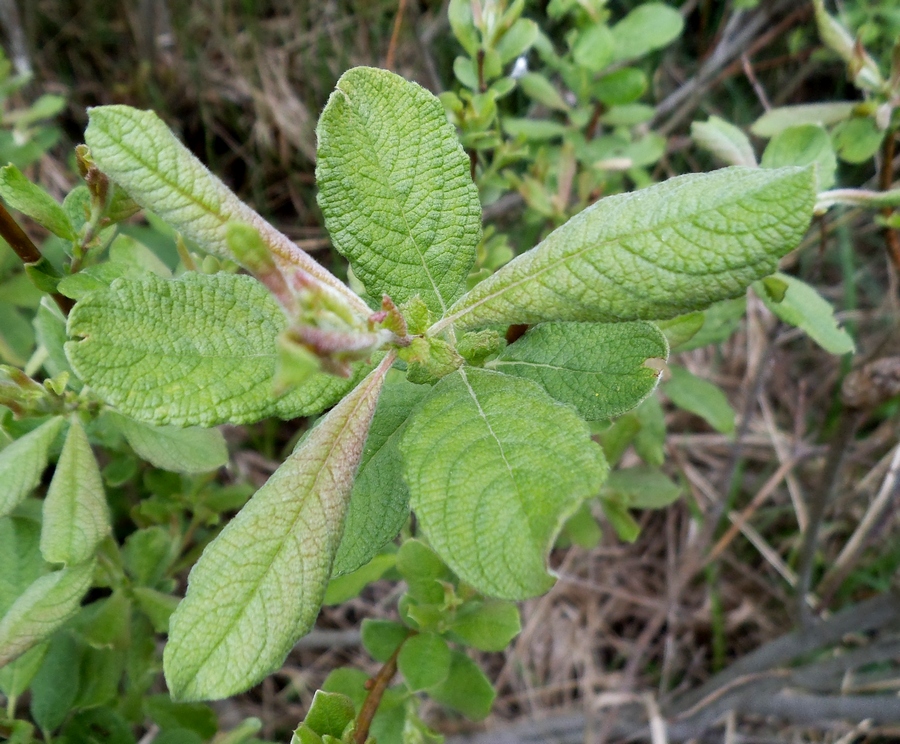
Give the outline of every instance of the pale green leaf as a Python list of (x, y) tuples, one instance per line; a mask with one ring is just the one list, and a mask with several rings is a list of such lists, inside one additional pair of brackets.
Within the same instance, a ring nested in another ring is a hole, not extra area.
[(404, 423), (417, 403), (432, 389), (428, 386), (412, 384), (402, 377), (393, 379), (389, 376), (381, 395), (364, 448), (358, 475), (353, 486), (345, 524), (344, 534), (334, 562), (334, 576), (352, 571), (366, 563), (389, 541), (397, 535), (409, 516), (409, 493), (402, 476), (402, 463), (398, 446)]
[(184, 146), (153, 111), (142, 111), (123, 105), (89, 108), (89, 124), (84, 136), (94, 162), (141, 206), (154, 212), (184, 235), (208, 251), (231, 258), (227, 238), (227, 224), (234, 221), (246, 223), (256, 228), (283, 270), (301, 269), (329, 287), (358, 313), (365, 316), (369, 311), (363, 302), (344, 285), (241, 201)]
[(10, 164), (0, 169), (0, 196), (14, 209), (26, 215), (61, 239), (73, 241), (77, 239), (76, 231), (63, 208), (57, 201), (39, 186), (29, 181), (15, 165)]
[[(387, 571), (395, 566), (396, 560), (396, 553), (384, 553), (376, 556), (366, 564), (355, 570), (339, 576), (334, 569), (323, 600), (323, 605), (337, 605), (356, 597), (367, 585), (380, 579)], [(345, 536), (347, 531), (345, 526)]]
[(47, 571), (47, 567), (40, 553), (40, 525), (35, 521), (21, 517), (0, 518), (0, 579), (0, 618), (6, 613), (18, 597), (35, 581)]
[(787, 285), (787, 290), (782, 301), (776, 303), (760, 283), (754, 285), (755, 292), (769, 309), (780, 319), (805, 331), (816, 343), (832, 354), (841, 355), (855, 351), (855, 345), (851, 336), (837, 324), (832, 305), (819, 294), (813, 287), (794, 277), (779, 272), (776, 277)]
[(187, 273), (172, 281), (149, 275), (141, 280), (119, 280), (106, 290), (97, 290), (78, 303), (69, 316), (68, 335), (82, 340), (67, 343), (66, 352), (76, 373), (102, 398), (133, 418), (157, 424), (212, 426), (221, 422), (248, 423), (273, 415), (291, 417), (316, 413), (343, 393), (352, 381), (319, 372), (280, 399), (275, 396), (273, 385), (277, 359), (276, 339), (288, 321), (270, 293), (252, 277), (222, 273), (211, 275)]
[(194, 427), (182, 428), (171, 426), (154, 426), (142, 423), (116, 413), (112, 413), (116, 426), (123, 434), (130, 445), (139, 456), (157, 467), (170, 471), (188, 473), (202, 473), (217, 469), (228, 461), (228, 452), (224, 438), (219, 430)]
[(750, 128), (752, 133), (757, 136), (769, 138), (790, 127), (806, 124), (826, 126), (840, 122), (850, 117), (860, 102), (847, 101), (796, 105), (773, 108), (761, 116)]
[(632, 508), (645, 509), (662, 508), (674, 502), (681, 494), (682, 488), (657, 469), (639, 466), (612, 471), (603, 486), (603, 495), (613, 495)]
[(446, 641), (435, 633), (425, 632), (410, 636), (402, 646), (397, 659), (398, 669), (403, 676), (409, 688), (414, 691), (422, 690), (443, 682), (449, 673), (451, 662), (451, 651)]
[(737, 298), (716, 303), (702, 311), (703, 323), (693, 336), (679, 345), (678, 351), (682, 352), (725, 341), (737, 331), (746, 312), (746, 297), (742, 296)]
[(582, 500), (597, 493), (607, 470), (600, 448), (591, 440), (588, 426), (569, 407), (556, 403), (534, 382), (485, 370), (461, 369), (441, 380), (410, 418), (401, 441), (405, 477), (410, 489), (410, 501), (424, 532), (439, 555), (463, 579), (487, 595), (515, 599), (543, 594), (554, 582), (545, 565), (547, 554), (565, 519), (576, 510)]
[(462, 652), (454, 650), (451, 655), (451, 662), (449, 672), (443, 682), (428, 690), (428, 695), (438, 702), (454, 709), (473, 720), (481, 720), (487, 716), (491, 709), (496, 693), (487, 677), (477, 664)]
[(810, 223), (815, 196), (812, 169), (793, 168), (769, 170), (733, 167), (706, 174), (685, 175), (635, 192), (608, 197), (585, 210), (549, 235), (540, 245), (514, 259), (459, 300), (444, 319), (431, 328), (432, 334), (453, 323), (466, 329), (493, 323), (536, 323), (549, 320), (606, 322), (666, 318), (705, 307), (722, 299), (740, 296), (751, 282), (773, 272), (780, 257), (797, 245)]
[(84, 430), (77, 417), (73, 415), (60, 457), (44, 502), (41, 538), (41, 552), (47, 562), (71, 565), (83, 563), (93, 555), (98, 543), (111, 531), (110, 516), (99, 468)]
[(390, 358), (386, 357), (380, 366), (316, 425), (298, 448), (205, 550), (190, 574), (187, 594), (170, 621), (170, 636), (163, 659), (169, 689), (174, 697), (191, 700), (221, 698), (246, 690), (280, 665), (295, 641), (310, 629), (319, 611), (340, 538), (352, 483)]
[(457, 613), (450, 627), (450, 632), (460, 639), (467, 645), (483, 651), (503, 651), (521, 630), (521, 622), (519, 610), (516, 604), (510, 602), (497, 600), (487, 600), (483, 602), (467, 602)]
[(357, 67), (343, 74), (322, 115), (317, 128), (318, 141), (317, 180), (319, 187), (318, 202), (335, 247), (350, 260), (354, 273), (373, 298), (386, 293), (398, 304), (419, 294), (433, 312), (441, 316), (463, 290), (463, 283), (473, 263), (481, 232), (481, 209), (477, 190), (469, 174), (470, 164), (438, 99), (421, 87), (387, 71)]
[(496, 44), (494, 48), (501, 64), (505, 64), (528, 51), (536, 43), (539, 32), (539, 25), (531, 19), (519, 18), (512, 25), (502, 36)]
[(863, 163), (873, 157), (881, 145), (886, 132), (879, 128), (873, 117), (869, 116), (861, 116), (852, 118), (840, 123), (834, 127), (831, 133), (835, 153), (843, 161), (855, 164)]
[(614, 61), (641, 57), (652, 51), (665, 47), (681, 34), (684, 24), (682, 16), (676, 9), (662, 3), (647, 2), (635, 8), (624, 18), (613, 26), (612, 33), (615, 43)]
[(721, 389), (712, 383), (696, 376), (683, 367), (674, 366), (670, 368), (671, 379), (663, 384), (663, 392), (678, 406), (705, 419), (715, 429), (726, 434), (734, 433), (735, 427), (735, 413)]
[(76, 614), (79, 609), (82, 598), (91, 586), (95, 564), (94, 560), (47, 574), (34, 581), (16, 601), (0, 621), (0, 668), (8, 663), (50, 635), (65, 622)]
[(691, 136), (698, 146), (710, 152), (727, 165), (735, 165), (753, 167), (757, 165), (756, 155), (748, 138), (739, 128), (717, 116), (711, 116), (707, 122), (693, 122), (691, 126)]
[(511, 137), (520, 137), (529, 141), (543, 141), (561, 137), (568, 131), (565, 125), (554, 121), (508, 117), (504, 117), (501, 122), (503, 130)]
[(42, 474), (47, 465), (49, 449), (62, 428), (65, 419), (58, 416), (51, 419), (22, 437), (16, 440), (0, 451), (0, 517), (10, 514), (15, 507), (32, 492), (39, 482)]
[(560, 93), (546, 77), (540, 73), (530, 72), (519, 77), (518, 83), (524, 93), (535, 101), (549, 108), (567, 112), (570, 107), (563, 99)]
[(579, 32), (572, 50), (573, 60), (578, 66), (593, 72), (599, 72), (612, 61), (616, 44), (615, 38), (606, 23), (596, 23)]
[(703, 327), (705, 317), (703, 312), (697, 311), (669, 319), (657, 321), (656, 324), (665, 336), (671, 350), (676, 351), (684, 344), (690, 341), (699, 331)]
[(761, 165), (765, 168), (779, 168), (787, 166), (804, 166), (815, 163), (816, 169), (818, 190), (828, 189), (834, 184), (837, 162), (828, 133), (819, 125), (806, 124), (787, 128), (778, 133), (771, 139), (762, 156)]
[(503, 373), (532, 380), (542, 385), (553, 398), (573, 406), (586, 420), (611, 418), (635, 407), (656, 387), (660, 371), (645, 365), (648, 359), (668, 359), (668, 346), (664, 337), (657, 327), (649, 323), (639, 322), (611, 324), (587, 323), (542, 323), (529, 330), (523, 337), (504, 349), (495, 361), (488, 362), (487, 367)]

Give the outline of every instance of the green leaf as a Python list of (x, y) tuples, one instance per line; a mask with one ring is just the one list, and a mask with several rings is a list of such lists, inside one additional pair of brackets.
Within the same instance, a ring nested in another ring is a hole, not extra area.
[(70, 373), (69, 386), (76, 390), (81, 390), (81, 383), (74, 374), (67, 360), (64, 347), (67, 340), (66, 331), (66, 319), (56, 305), (47, 297), (43, 297), (33, 321), (38, 342), (47, 350), (47, 358), (44, 362), (44, 368), (52, 377), (64, 372)]
[(626, 542), (632, 543), (636, 541), (640, 533), (640, 527), (631, 515), (625, 505), (615, 499), (603, 498), (601, 504), (604, 514), (620, 539)]
[(691, 127), (691, 136), (699, 147), (710, 152), (727, 165), (733, 165), (753, 167), (757, 165), (755, 153), (747, 136), (736, 126), (716, 116), (711, 116), (707, 122), (692, 122)]
[(668, 359), (668, 346), (661, 332), (652, 323), (640, 322), (609, 324), (587, 323), (542, 323), (529, 330), (527, 334), (509, 346), (493, 361), (485, 366), (500, 372), (532, 380), (542, 385), (553, 398), (573, 406), (587, 421), (612, 418), (634, 407), (655, 389), (661, 371), (644, 365), (649, 358)]
[(343, 284), (242, 202), (194, 156), (182, 145), (159, 117), (153, 111), (142, 111), (122, 105), (89, 108), (89, 124), (85, 133), (85, 141), (97, 166), (127, 192), (136, 203), (154, 212), (183, 235), (209, 251), (230, 258), (227, 235), (229, 222), (247, 223), (256, 228), (283, 270), (302, 270), (327, 286), (357, 313), (365, 317), (370, 312), (363, 302)]
[(599, 72), (613, 60), (616, 41), (608, 26), (604, 23), (596, 23), (579, 32), (572, 50), (573, 59), (578, 66), (593, 72)]
[(664, 383), (662, 388), (666, 395), (678, 406), (705, 419), (714, 429), (726, 434), (734, 433), (735, 427), (735, 413), (721, 389), (712, 383), (696, 376), (683, 367), (674, 366), (670, 367), (671, 379)]
[(520, 18), (505, 32), (495, 46), (500, 63), (505, 64), (528, 51), (534, 44), (538, 37), (539, 27), (533, 20)]
[(208, 547), (190, 573), (187, 595), (171, 618), (171, 632), (164, 656), (166, 677), (172, 696), (182, 699), (209, 699), (225, 697), (247, 689), (280, 665), (293, 644), (310, 629), (319, 611), (341, 533), (352, 484), (390, 357), (386, 357), (380, 366), (316, 425), (296, 450)]
[(44, 575), (33, 582), (14, 603), (0, 621), (0, 668), (8, 663), (50, 635), (65, 622), (77, 613), (82, 598), (91, 586), (95, 564), (94, 560)]
[(46, 561), (68, 565), (80, 564), (92, 557), (100, 541), (111, 531), (110, 516), (99, 468), (84, 430), (77, 416), (73, 416), (55, 472), (44, 501), (41, 540), (41, 551)]
[(27, 690), (32, 683), (41, 666), (49, 647), (48, 642), (44, 642), (32, 647), (13, 661), (0, 668), (0, 689), (7, 698), (20, 696)]
[(157, 633), (168, 633), (170, 618), (179, 603), (179, 598), (150, 588), (138, 586), (133, 589), (136, 604), (148, 619)]
[(545, 568), (545, 559), (563, 522), (585, 498), (596, 494), (607, 470), (600, 448), (591, 439), (587, 425), (568, 407), (554, 402), (536, 383), (486, 370), (462, 369), (442, 379), (410, 418), (400, 446), (404, 459), (404, 474), (410, 490), (411, 502), (422, 528), (439, 555), (463, 579), (486, 594), (515, 600), (545, 592), (555, 581)]
[(775, 302), (760, 283), (754, 284), (754, 290), (770, 311), (783, 321), (804, 330), (812, 339), (824, 349), (833, 354), (840, 355), (855, 352), (855, 345), (851, 336), (837, 324), (832, 305), (819, 294), (813, 287), (794, 277), (779, 272), (776, 277), (788, 286), (782, 302)]
[(446, 679), (438, 685), (429, 689), (428, 694), (436, 701), (456, 710), (472, 720), (482, 720), (489, 714), (496, 694), (490, 682), (476, 663), (463, 653), (453, 650), (450, 668)]
[(524, 253), (472, 289), (431, 330), (432, 334), (454, 323), (466, 330), (492, 323), (536, 323), (549, 320), (610, 322), (661, 319), (700, 309), (722, 299), (739, 296), (751, 282), (773, 272), (779, 257), (796, 246), (809, 226), (815, 197), (812, 169), (789, 168), (776, 171), (734, 167), (710, 173), (681, 176), (645, 189), (603, 199), (569, 220), (534, 249)]
[(316, 690), (312, 703), (304, 721), (315, 733), (321, 736), (329, 735), (339, 739), (350, 722), (354, 720), (356, 714), (353, 702), (348, 696), (340, 693)]
[[(367, 563), (355, 570), (336, 577), (334, 569), (323, 600), (323, 606), (337, 605), (355, 597), (369, 584), (380, 579), (385, 573), (395, 565), (396, 557), (394, 553), (387, 553), (380, 555), (376, 555)], [(347, 531), (345, 525), (345, 537)]]
[(99, 395), (129, 416), (155, 424), (211, 426), (222, 422), (249, 423), (275, 414), (287, 417), (315, 414), (347, 389), (351, 381), (322, 373), (314, 375), (303, 386), (277, 399), (272, 388), (277, 359), (276, 339), (288, 321), (270, 293), (255, 279), (243, 275), (186, 273), (173, 282), (150, 275), (142, 280), (120, 280), (108, 289), (94, 292), (79, 302), (69, 316), (68, 335), (82, 340), (66, 343), (66, 352), (76, 373)]
[(11, 443), (0, 452), (0, 481), (3, 485), (0, 489), (0, 517), (6, 516), (33, 491), (40, 481), (41, 476), (47, 465), (49, 450), (59, 433), (66, 419), (57, 415), (27, 434)]
[(790, 127), (807, 124), (826, 126), (840, 122), (850, 117), (860, 102), (847, 101), (796, 105), (775, 108), (768, 111), (759, 118), (750, 128), (753, 134), (760, 137), (769, 138)]
[(122, 556), (125, 568), (137, 585), (152, 586), (162, 579), (168, 566), (177, 555), (178, 547), (173, 544), (173, 538), (170, 530), (161, 526), (152, 526), (132, 532), (128, 537), (122, 549)]
[(655, 395), (646, 399), (634, 412), (640, 424), (640, 428), (634, 437), (633, 444), (636, 452), (648, 465), (659, 466), (663, 464), (665, 453), (666, 425), (661, 403)]
[(451, 582), (454, 576), (438, 555), (427, 545), (418, 539), (408, 539), (403, 542), (397, 555), (397, 570), (408, 585), (408, 595), (419, 602), (437, 604), (443, 602), (446, 594), (444, 583)]
[(409, 516), (409, 493), (402, 475), (402, 462), (398, 446), (405, 422), (417, 403), (432, 389), (428, 386), (416, 385), (391, 372), (386, 381), (366, 441), (358, 474), (353, 486), (343, 536), (334, 563), (334, 575), (338, 576), (354, 570), (366, 563), (388, 542), (396, 536)]
[(703, 312), (697, 311), (665, 320), (657, 321), (656, 324), (665, 336), (671, 351), (676, 351), (684, 344), (690, 341), (699, 331), (703, 327), (705, 317)]
[(746, 297), (742, 296), (731, 300), (726, 300), (713, 304), (702, 312), (703, 323), (699, 330), (688, 340), (681, 343), (678, 348), (679, 352), (686, 351), (725, 341), (737, 331), (746, 312)]
[(875, 155), (881, 145), (885, 135), (884, 131), (880, 130), (873, 117), (854, 117), (838, 124), (832, 131), (832, 139), (835, 152), (838, 157), (845, 162), (856, 164), (864, 163)]
[(406, 640), (410, 633), (409, 629), (400, 623), (384, 620), (365, 618), (361, 626), (361, 638), (363, 646), (375, 661), (382, 663), (387, 662), (399, 646)]
[(815, 163), (819, 190), (829, 189), (834, 183), (837, 163), (829, 135), (821, 126), (808, 124), (785, 128), (771, 139), (762, 156), (761, 165), (765, 168), (779, 168), (787, 166), (804, 166)]
[(568, 111), (570, 107), (563, 99), (560, 93), (547, 78), (539, 73), (529, 72), (519, 78), (518, 83), (524, 93), (533, 100), (551, 109), (563, 111)]
[(216, 713), (210, 706), (199, 703), (180, 703), (172, 701), (167, 694), (148, 696), (144, 701), (144, 711), (151, 719), (163, 729), (175, 729), (179, 728), (192, 730), (204, 740), (211, 738), (216, 734), (219, 728)]
[(0, 518), (0, 565), (3, 569), (0, 573), (0, 616), (4, 615), (23, 592), (35, 581), (47, 571), (47, 567), (40, 553), (40, 525), (35, 521), (22, 517)]
[(115, 423), (137, 455), (155, 466), (166, 470), (185, 473), (202, 473), (217, 469), (228, 462), (228, 452), (224, 438), (218, 429), (182, 428), (171, 426), (154, 426), (142, 423), (112, 412)]
[(322, 114), (317, 129), (318, 142), (317, 181), (319, 187), (318, 202), (336, 248), (349, 259), (355, 275), (362, 281), (371, 297), (386, 293), (398, 304), (419, 294), (433, 312), (440, 316), (463, 291), (463, 283), (475, 259), (475, 251), (481, 235), (481, 210), (477, 190), (469, 174), (470, 164), (438, 99), (421, 87), (387, 71), (356, 67), (343, 75)]
[(592, 85), (592, 94), (607, 106), (617, 106), (632, 103), (643, 95), (648, 86), (648, 81), (644, 72), (636, 68), (626, 67), (607, 74)]
[(513, 603), (505, 601), (488, 599), (483, 602), (468, 602), (458, 612), (449, 629), (452, 634), (460, 639), (467, 645), (482, 651), (503, 651), (521, 630), (521, 622), (518, 607)]
[(72, 634), (63, 632), (55, 635), (51, 641), (43, 662), (31, 686), (31, 697), (30, 710), (33, 718), (44, 732), (51, 732), (57, 729), (63, 722), (75, 700), (79, 686), (79, 666), (82, 652)]
[(446, 679), (451, 666), (451, 650), (444, 639), (434, 633), (420, 633), (409, 638), (403, 645), (398, 656), (398, 669), (405, 679), (408, 686), (412, 691), (418, 691), (438, 685)]
[(449, 22), (454, 35), (469, 55), (475, 57), (480, 43), (479, 35), (474, 23), (471, 6), (469, 0), (450, 0), (447, 11)]
[(603, 493), (606, 497), (611, 494), (632, 508), (645, 509), (652, 509), (665, 507), (677, 500), (681, 494), (682, 489), (658, 469), (638, 466), (611, 472), (603, 487)]
[(639, 58), (657, 49), (663, 48), (673, 41), (681, 34), (684, 24), (684, 20), (678, 11), (666, 4), (647, 2), (635, 8), (623, 19), (613, 26), (612, 33), (615, 43), (614, 61)]
[(78, 238), (75, 229), (61, 205), (39, 186), (29, 181), (15, 165), (10, 164), (0, 169), (0, 194), (10, 207), (30, 217), (36, 222), (57, 236), (65, 240), (74, 241)]
[(554, 121), (508, 117), (504, 117), (501, 122), (503, 130), (510, 136), (516, 138), (522, 138), (528, 141), (543, 141), (561, 137), (566, 134), (568, 130), (566, 126)]

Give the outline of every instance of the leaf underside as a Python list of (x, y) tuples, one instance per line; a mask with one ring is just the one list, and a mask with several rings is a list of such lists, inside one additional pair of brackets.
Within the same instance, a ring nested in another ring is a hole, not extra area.
[(386, 358), (357, 388), (321, 420), (286, 461), (207, 548), (191, 572), (187, 594), (170, 620), (170, 637), (164, 653), (165, 676), (173, 696), (185, 700), (222, 698), (247, 689), (278, 667), (296, 640), (308, 631), (318, 614), (340, 538), (349, 495), (367, 432), (390, 358)]

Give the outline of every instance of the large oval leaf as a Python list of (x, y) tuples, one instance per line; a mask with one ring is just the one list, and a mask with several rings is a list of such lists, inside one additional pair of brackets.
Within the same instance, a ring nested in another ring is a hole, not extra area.
[(341, 535), (348, 499), (366, 436), (391, 357), (387, 358), (349, 395), (317, 424), (296, 450), (204, 552), (190, 574), (187, 594), (170, 620), (170, 635), (164, 656), (165, 676), (173, 696), (183, 699), (212, 699), (226, 697), (247, 689), (280, 665), (295, 641), (310, 629), (319, 611)]
[(100, 541), (111, 531), (110, 515), (99, 467), (85, 432), (77, 416), (73, 416), (59, 460), (43, 504), (43, 517), (41, 537), (41, 552), (47, 562), (71, 565), (83, 563), (91, 557)]
[(608, 469), (599, 446), (591, 440), (587, 424), (569, 407), (553, 401), (537, 383), (485, 370), (464, 368), (443, 378), (410, 418), (400, 444), (412, 506), (426, 535), (439, 554), (459, 576), (486, 594), (516, 600), (546, 592), (554, 580), (545, 567), (546, 556), (562, 524), (586, 498), (597, 494)]
[(478, 193), (469, 173), (469, 163), (438, 99), (421, 87), (387, 71), (357, 67), (343, 74), (319, 121), (317, 165), (318, 200), (335, 247), (350, 260), (354, 272), (374, 298), (386, 292), (399, 304), (418, 293), (438, 318), (462, 294), (463, 283), (475, 259), (475, 249), (481, 234), (481, 210)]
[(646, 366), (647, 360), (653, 358), (665, 360), (668, 356), (668, 345), (661, 331), (650, 323), (639, 321), (630, 323), (609, 324), (589, 323), (546, 323), (535, 326), (523, 337), (504, 349), (498, 357), (485, 366), (501, 372), (532, 380), (542, 385), (553, 398), (573, 406), (586, 420), (599, 420), (619, 415), (635, 407), (655, 389), (661, 370)]
[(532, 250), (521, 255), (476, 286), (451, 308), (450, 314), (432, 328), (434, 334), (452, 323), (466, 329), (493, 323), (536, 323), (544, 321), (586, 321), (607, 322), (662, 319), (705, 307), (716, 301), (741, 295), (751, 282), (775, 271), (777, 259), (796, 246), (810, 223), (815, 197), (812, 169), (792, 168), (773, 170), (733, 167), (711, 173), (681, 176), (648, 188), (603, 199), (568, 221)]
[(305, 383), (280, 399), (275, 396), (273, 382), (277, 360), (276, 338), (286, 325), (286, 318), (269, 292), (257, 281), (245, 275), (187, 273), (173, 281), (151, 276), (139, 280), (119, 279), (106, 289), (99, 289), (80, 301), (69, 316), (68, 335), (82, 340), (66, 343), (66, 352), (75, 371), (95, 392), (133, 418), (159, 424), (212, 426), (221, 423), (250, 423), (275, 414), (287, 417), (315, 414), (348, 389), (353, 381), (325, 374), (314, 374)]

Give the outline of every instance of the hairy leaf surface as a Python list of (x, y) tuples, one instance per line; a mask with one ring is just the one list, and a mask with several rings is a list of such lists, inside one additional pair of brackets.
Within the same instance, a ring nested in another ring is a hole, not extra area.
[(473, 263), (481, 231), (481, 211), (478, 193), (469, 173), (469, 163), (438, 99), (421, 87), (387, 71), (357, 67), (342, 76), (319, 121), (317, 175), (319, 190), (318, 200), (335, 247), (350, 260), (354, 272), (374, 298), (386, 292), (399, 304), (418, 294), (438, 317), (462, 294), (463, 283)]
[(47, 464), (49, 449), (59, 433), (65, 420), (61, 417), (54, 417), (32, 431), (13, 442), (0, 452), (0, 509), (0, 518), (8, 515), (36, 487)]
[(77, 417), (73, 415), (60, 457), (44, 502), (41, 538), (41, 552), (47, 562), (71, 565), (82, 563), (92, 556), (98, 544), (111, 531), (110, 515), (99, 467), (84, 430)]
[(91, 586), (95, 563), (91, 561), (47, 574), (34, 581), (14, 603), (0, 621), (0, 668), (8, 663), (50, 635), (77, 612), (82, 598)]
[(340, 538), (349, 495), (366, 436), (391, 357), (386, 357), (382, 364), (316, 426), (295, 451), (203, 553), (190, 575), (187, 595), (170, 620), (170, 638), (164, 654), (165, 676), (173, 696), (183, 699), (209, 699), (227, 697), (253, 685), (279, 666), (295, 641), (307, 632), (318, 614)]
[(770, 311), (785, 322), (803, 329), (813, 340), (828, 352), (839, 355), (855, 351), (855, 344), (852, 337), (838, 325), (834, 315), (834, 308), (813, 287), (798, 279), (789, 275), (778, 273), (774, 276), (788, 286), (783, 299), (779, 302), (772, 300), (761, 281), (754, 286), (754, 290)]
[(434, 549), (460, 577), (484, 593), (502, 598), (519, 599), (544, 593), (554, 582), (545, 565), (546, 556), (564, 520), (588, 497), (597, 494), (607, 469), (600, 447), (591, 441), (588, 426), (568, 407), (555, 402), (534, 382), (485, 370), (463, 368), (443, 378), (410, 418), (401, 442), (405, 477), (410, 489), (411, 504)]
[(122, 105), (96, 107), (89, 110), (89, 124), (85, 133), (85, 140), (98, 167), (116, 182), (142, 207), (153, 211), (180, 232), (210, 252), (233, 258), (228, 246), (227, 229), (228, 222), (244, 222), (256, 228), (282, 269), (299, 268), (331, 288), (359, 314), (368, 314), (368, 308), (354, 293), (240, 200), (222, 181), (212, 174), (174, 135), (153, 111), (142, 111)]
[(173, 282), (150, 275), (141, 280), (120, 279), (107, 289), (97, 290), (78, 303), (68, 318), (68, 335), (83, 340), (66, 343), (66, 352), (74, 369), (98, 394), (131, 417), (157, 424), (209, 426), (224, 422), (248, 423), (273, 415), (289, 417), (316, 413), (348, 389), (352, 381), (325, 374), (315, 374), (303, 385), (278, 400), (272, 388), (277, 359), (276, 338), (287, 322), (272, 296), (259, 282), (245, 275), (186, 273)]
[(644, 365), (649, 358), (667, 359), (668, 355), (667, 341), (659, 329), (650, 323), (638, 321), (618, 324), (578, 323), (545, 323), (535, 326), (523, 337), (504, 349), (496, 360), (489, 362), (486, 366), (497, 371), (532, 380), (542, 385), (553, 398), (573, 406), (587, 420), (611, 418), (635, 407), (656, 387), (660, 371)]
[(355, 570), (372, 559), (381, 547), (397, 535), (409, 515), (409, 493), (402, 476), (402, 462), (398, 446), (403, 425), (416, 404), (432, 389), (428, 386), (411, 384), (402, 378), (386, 382), (364, 447), (358, 475), (354, 483), (347, 514), (343, 538), (334, 562), (334, 576)]
[(202, 473), (217, 469), (228, 461), (228, 453), (224, 437), (218, 429), (182, 428), (171, 426), (153, 426), (113, 413), (116, 425), (137, 454), (157, 467), (175, 472), (192, 473)]
[(740, 295), (751, 282), (773, 272), (779, 257), (797, 245), (809, 224), (815, 197), (812, 169), (789, 168), (774, 170), (733, 167), (711, 173), (681, 176), (642, 190), (603, 199), (568, 221), (534, 249), (524, 253), (472, 289), (451, 308), (450, 314), (431, 328), (434, 333), (451, 324), (467, 329), (493, 323), (536, 323), (544, 321), (587, 321), (608, 322), (662, 319), (705, 307), (716, 301)]

